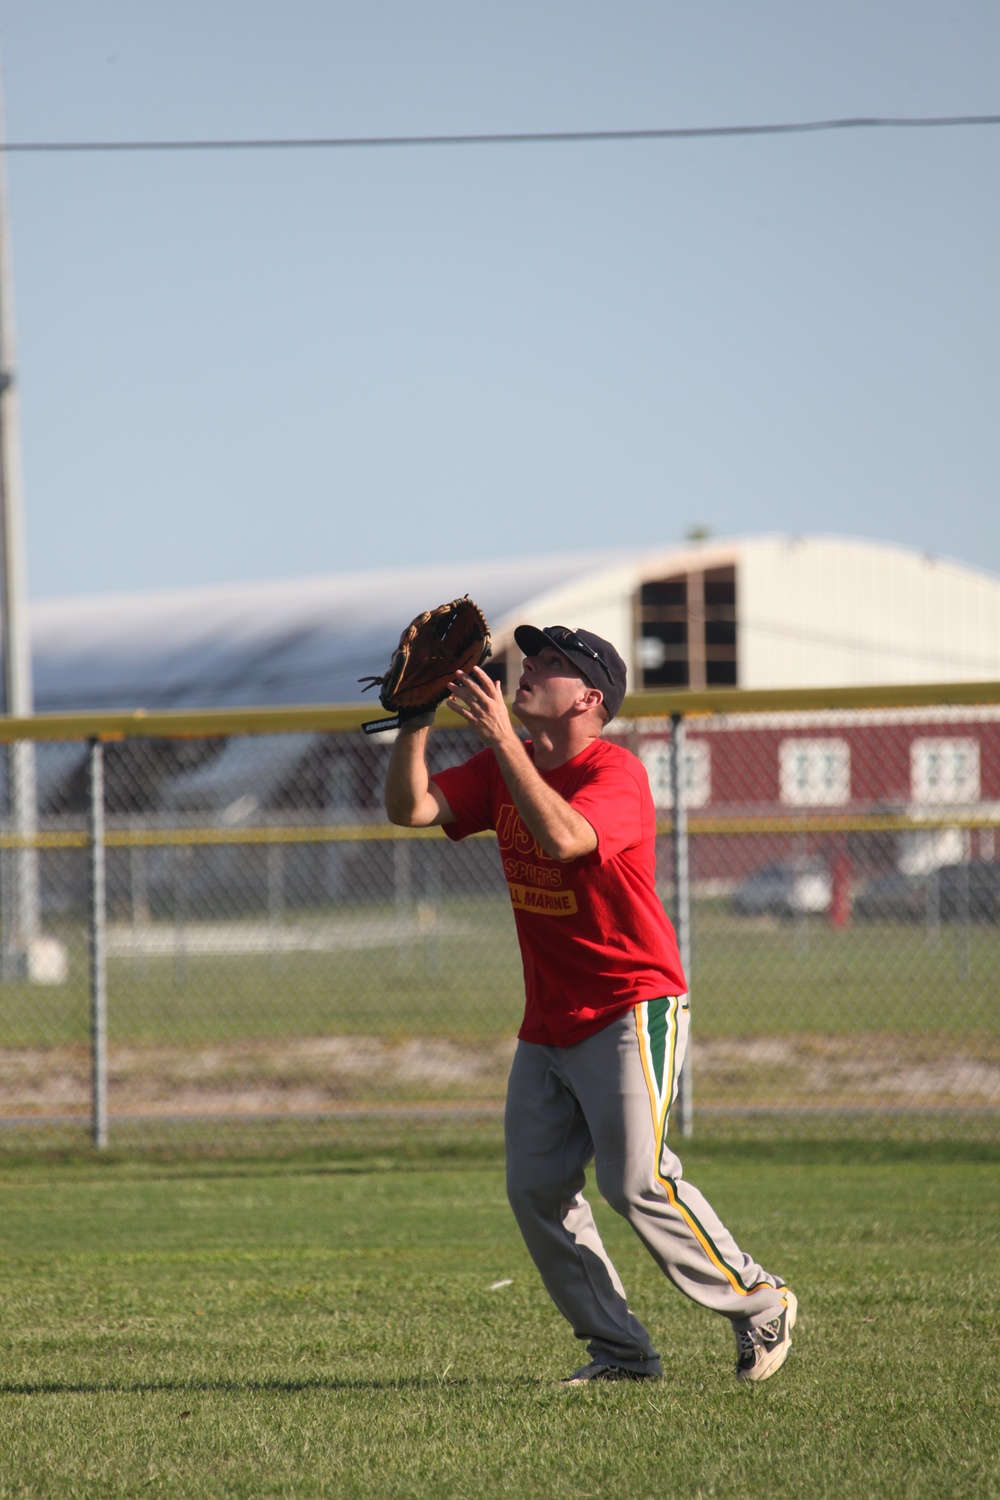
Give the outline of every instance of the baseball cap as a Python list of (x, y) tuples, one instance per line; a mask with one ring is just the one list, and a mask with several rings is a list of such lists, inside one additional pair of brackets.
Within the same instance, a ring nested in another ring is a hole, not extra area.
[(589, 684), (602, 692), (605, 707), (612, 718), (619, 712), (625, 695), (627, 670), (625, 663), (613, 645), (598, 635), (583, 629), (572, 630), (564, 626), (540, 628), (523, 624), (514, 630), (516, 645), (528, 656), (535, 656), (547, 647), (553, 646), (569, 659)]

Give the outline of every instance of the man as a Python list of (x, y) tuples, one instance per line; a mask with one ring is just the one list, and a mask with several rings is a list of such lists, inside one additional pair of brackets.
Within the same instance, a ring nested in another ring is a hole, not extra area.
[(508, 1195), (523, 1237), (550, 1295), (591, 1357), (566, 1383), (657, 1378), (663, 1369), (648, 1332), (630, 1310), (583, 1193), (586, 1166), (594, 1160), (598, 1188), (612, 1207), (626, 1218), (669, 1279), (693, 1301), (730, 1319), (737, 1339), (737, 1380), (760, 1381), (775, 1373), (788, 1355), (797, 1306), (792, 1291), (743, 1252), (702, 1195), (683, 1179), (681, 1164), (666, 1143), (667, 1122), (688, 1037), (686, 986), (673, 931), (655, 888), (655, 814), (645, 769), (635, 755), (600, 736), (626, 696), (626, 666), (612, 644), (586, 630), (520, 626), (514, 636), (525, 657), (512, 708), (532, 737), (525, 744), (512, 726), (500, 687), (480, 668), (456, 674), (449, 703), (486, 747), (464, 763), (430, 777), (425, 756), (432, 713), (412, 718), (399, 730), (387, 777), (385, 800), (390, 821), (410, 828), (440, 825), (452, 840), (491, 828), (496, 831), (522, 953), (527, 1004), (509, 1082), (505, 1123)]

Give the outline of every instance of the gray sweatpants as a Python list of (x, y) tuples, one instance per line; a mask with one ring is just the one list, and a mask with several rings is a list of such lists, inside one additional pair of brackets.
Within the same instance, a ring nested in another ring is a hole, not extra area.
[(563, 1049), (519, 1041), (509, 1079), (505, 1123), (508, 1196), (526, 1244), (551, 1298), (595, 1358), (629, 1368), (660, 1371), (659, 1357), (645, 1328), (629, 1309), (622, 1284), (602, 1244), (592, 1212), (583, 1195), (586, 1166), (594, 1160), (597, 1188), (613, 1209), (625, 1217), (668, 1278), (692, 1300), (729, 1318), (739, 1328), (753, 1327), (776, 1315), (782, 1305), (777, 1289), (785, 1284), (744, 1254), (701, 1193), (683, 1179), (681, 1163), (666, 1143), (667, 1124), (687, 1041), (689, 1017), (684, 997), (647, 1002), (582, 1042)]

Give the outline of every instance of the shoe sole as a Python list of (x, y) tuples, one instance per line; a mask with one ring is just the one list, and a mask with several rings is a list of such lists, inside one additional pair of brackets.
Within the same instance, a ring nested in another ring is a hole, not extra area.
[(768, 1379), (782, 1367), (792, 1347), (791, 1334), (797, 1320), (797, 1297), (790, 1289), (786, 1289), (785, 1298), (787, 1313), (787, 1337), (773, 1354), (753, 1367), (752, 1372), (738, 1374), (736, 1379), (742, 1383), (759, 1382)]

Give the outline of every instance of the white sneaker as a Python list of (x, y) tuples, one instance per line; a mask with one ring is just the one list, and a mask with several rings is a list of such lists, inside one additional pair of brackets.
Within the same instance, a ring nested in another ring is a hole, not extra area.
[(780, 1314), (765, 1324), (745, 1331), (736, 1331), (737, 1355), (736, 1379), (740, 1381), (762, 1381), (774, 1374), (784, 1363), (791, 1347), (791, 1332), (797, 1318), (797, 1297), (788, 1287), (782, 1289), (784, 1306)]

